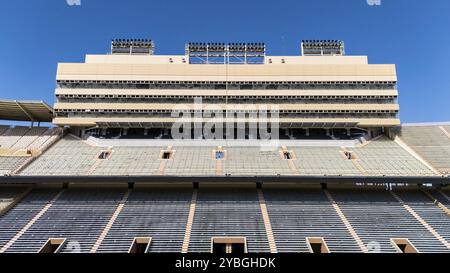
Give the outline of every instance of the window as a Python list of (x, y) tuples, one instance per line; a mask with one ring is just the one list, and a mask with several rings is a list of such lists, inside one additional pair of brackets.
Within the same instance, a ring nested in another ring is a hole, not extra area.
[(330, 253), (327, 245), (323, 238), (319, 237), (308, 237), (306, 239), (309, 249), (311, 253)]
[(391, 239), (391, 243), (397, 251), (397, 252), (402, 253), (418, 253), (417, 249), (416, 249), (408, 239), (400, 238), (402, 239), (395, 238), (397, 239)]
[(148, 253), (149, 251), (151, 241), (151, 237), (135, 237), (132, 244), (129, 249), (128, 253)]
[(345, 157), (349, 160), (356, 159), (356, 156), (353, 152), (349, 151), (344, 151), (344, 153)]
[(219, 160), (224, 159), (224, 152), (222, 151), (216, 151), (215, 154), (215, 159)]
[(217, 254), (229, 253), (238, 254), (247, 253), (247, 249), (246, 238), (244, 237), (212, 237), (212, 250), (211, 248), (212, 253)]
[(161, 159), (167, 160), (172, 159), (173, 152), (171, 151), (162, 151), (161, 155)]
[(39, 251), (39, 253), (58, 253), (63, 247), (66, 240), (65, 238), (51, 238), (47, 240), (47, 241), (41, 248)]
[(103, 160), (108, 159), (111, 154), (111, 152), (109, 151), (103, 151), (98, 155), (98, 159), (99, 159)]
[(288, 160), (292, 159), (292, 156), (290, 152), (286, 151), (282, 153), (284, 154), (283, 155), (284, 159)]

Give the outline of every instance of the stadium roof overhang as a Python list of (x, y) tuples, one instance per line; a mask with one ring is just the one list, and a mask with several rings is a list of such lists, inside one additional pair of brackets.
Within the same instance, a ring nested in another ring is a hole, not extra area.
[(28, 101), (8, 100), (0, 99), (0, 120), (26, 121), (35, 122), (51, 122), (53, 117), (54, 112), (52, 107), (42, 101)]
[(6, 176), (0, 177), (0, 184), (11, 184), (15, 183), (24, 184), (39, 184), (62, 183), (88, 184), (135, 183), (148, 184), (153, 184), (168, 183), (166, 184), (181, 183), (205, 182), (212, 183), (262, 183), (297, 184), (318, 184), (322, 183), (335, 184), (367, 184), (406, 183), (414, 185), (422, 184), (445, 185), (450, 185), (450, 176), (432, 176), (428, 177), (420, 176), (408, 176), (404, 177), (396, 176), (351, 177), (339, 176), (165, 176), (157, 175), (155, 176)]

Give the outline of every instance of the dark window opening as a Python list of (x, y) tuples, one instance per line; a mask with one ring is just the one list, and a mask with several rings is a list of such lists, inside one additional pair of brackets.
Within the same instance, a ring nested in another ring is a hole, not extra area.
[(215, 157), (217, 160), (224, 159), (224, 152), (222, 151), (216, 151), (216, 156)]
[(306, 238), (306, 240), (309, 246), (311, 254), (312, 253), (329, 253), (329, 250), (327, 245), (323, 238)]
[(408, 239), (391, 239), (391, 242), (397, 250), (398, 252), (403, 253), (418, 253), (417, 249), (412, 244)]
[(160, 158), (165, 159), (171, 159), (172, 157), (172, 152), (170, 151), (165, 151), (162, 153), (162, 157)]
[(67, 239), (61, 238), (59, 239), (49, 239), (43, 246), (39, 251), (39, 253), (58, 253), (62, 248), (66, 240)]
[(217, 238), (212, 238), (212, 253), (217, 254), (229, 254), (231, 253), (236, 254), (240, 254), (247, 253), (246, 240), (245, 238), (241, 237), (215, 237)]
[(353, 152), (345, 151), (344, 153), (347, 159), (349, 160), (356, 159), (356, 157)]
[(111, 153), (110, 151), (103, 151), (99, 154), (98, 159), (103, 159), (101, 160), (108, 159)]
[(130, 246), (129, 253), (148, 253), (149, 251), (151, 239), (150, 237), (138, 237), (134, 239), (132, 245)]
[(283, 153), (284, 159), (288, 160), (292, 159), (292, 154), (291, 153), (286, 151), (286, 152)]

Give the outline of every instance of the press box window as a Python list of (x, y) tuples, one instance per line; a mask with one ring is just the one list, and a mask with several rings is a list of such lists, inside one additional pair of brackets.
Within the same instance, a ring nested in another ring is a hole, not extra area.
[(134, 238), (133, 242), (129, 249), (128, 253), (148, 253), (150, 248), (151, 238), (149, 237), (137, 237), (135, 238)]
[(229, 253), (238, 254), (247, 253), (247, 247), (246, 238), (244, 237), (213, 237), (212, 240), (212, 250), (211, 248), (212, 253), (217, 254), (231, 254)]
[(306, 238), (306, 239), (308, 246), (308, 247), (311, 253), (330, 253), (327, 245), (324, 239), (320, 237), (310, 237)]
[(60, 252), (63, 247), (66, 240), (65, 238), (51, 238), (47, 240), (47, 241), (41, 248), (39, 251), (39, 253), (56, 253)]

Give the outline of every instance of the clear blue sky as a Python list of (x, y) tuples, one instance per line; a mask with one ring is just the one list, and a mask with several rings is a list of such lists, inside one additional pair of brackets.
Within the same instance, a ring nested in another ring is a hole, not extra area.
[(345, 41), (347, 55), (368, 55), (371, 63), (397, 63), (402, 122), (450, 121), (450, 0), (382, 0), (381, 6), (369, 6), (365, 0), (229, 0), (225, 1), (187, 0), (81, 0), (81, 6), (68, 6), (65, 0), (11, 0), (0, 3), (0, 98), (15, 99), (38, 99), (53, 104), (56, 67), (57, 62), (83, 62), (85, 54), (107, 53), (111, 38), (150, 38), (155, 40), (157, 54), (183, 54), (185, 43), (189, 41), (204, 42), (259, 42), (266, 42), (269, 55), (299, 54), (299, 44), (302, 39), (340, 39)]

